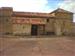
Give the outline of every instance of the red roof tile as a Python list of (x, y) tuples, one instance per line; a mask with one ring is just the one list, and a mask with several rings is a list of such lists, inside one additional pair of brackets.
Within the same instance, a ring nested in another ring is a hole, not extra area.
[(42, 17), (54, 17), (54, 16), (48, 13), (43, 13), (31, 12), (13, 12), (13, 16), (24, 16), (22, 17), (27, 16), (31, 16)]

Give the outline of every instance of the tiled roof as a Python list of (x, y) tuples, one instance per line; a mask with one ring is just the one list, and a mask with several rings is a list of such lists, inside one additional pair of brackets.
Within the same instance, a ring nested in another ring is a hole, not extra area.
[(55, 10), (51, 13), (55, 12), (59, 12), (68, 13), (72, 13), (72, 12), (59, 8)]
[(44, 13), (32, 12), (13, 12), (13, 16), (24, 16), (22, 17), (27, 16), (31, 16), (42, 17), (54, 17), (54, 16), (48, 13)]

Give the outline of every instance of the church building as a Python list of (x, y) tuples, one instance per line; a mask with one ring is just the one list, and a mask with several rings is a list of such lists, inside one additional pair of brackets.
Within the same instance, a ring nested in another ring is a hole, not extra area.
[(58, 35), (56, 36), (71, 34), (73, 27), (72, 29), (73, 19), (73, 13), (60, 8), (57, 9), (50, 13), (46, 13), (32, 12), (27, 12), (13, 11), (13, 8), (9, 7), (1, 7), (0, 10), (0, 34), (6, 34), (21, 35)]

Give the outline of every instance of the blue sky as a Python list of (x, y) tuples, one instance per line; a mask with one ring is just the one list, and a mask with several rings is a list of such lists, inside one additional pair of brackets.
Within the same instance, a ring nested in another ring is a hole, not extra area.
[(46, 4), (50, 7), (48, 8), (54, 8), (52, 9), (57, 8), (59, 7), (58, 4), (63, 2), (63, 0), (48, 0), (48, 4)]
[[(16, 11), (22, 11), (35, 12), (44, 12), (48, 13), (58, 8), (61, 8), (72, 12), (75, 13), (75, 0), (0, 0), (0, 7), (13, 7), (13, 10)], [(75, 15), (74, 16), (75, 18)], [(75, 22), (75, 19), (74, 20)]]

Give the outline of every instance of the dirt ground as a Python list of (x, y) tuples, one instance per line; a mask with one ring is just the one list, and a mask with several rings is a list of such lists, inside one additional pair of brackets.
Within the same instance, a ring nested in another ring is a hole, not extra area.
[[(3, 37), (3, 39), (1, 36), (0, 41), (0, 56), (75, 56), (75, 39), (73, 39), (66, 37), (56, 37), (44, 36), (40, 36), (40, 38), (38, 38), (33, 36), (30, 38), (25, 37), (27, 36), (21, 37), (20, 35), (20, 39), (18, 35), (17, 38), (12, 37), (12, 39), (10, 35), (8, 39), (8, 37), (6, 38)], [(42, 38), (43, 37), (45, 38)]]

